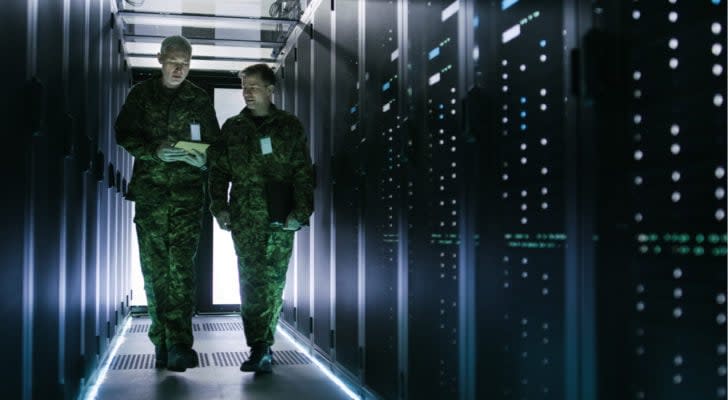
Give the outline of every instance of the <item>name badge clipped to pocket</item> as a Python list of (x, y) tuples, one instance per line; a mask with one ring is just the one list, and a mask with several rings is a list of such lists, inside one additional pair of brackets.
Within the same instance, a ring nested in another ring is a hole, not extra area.
[(269, 137), (265, 137), (260, 139), (261, 151), (263, 155), (271, 154), (273, 152), (271, 138)]
[(200, 123), (190, 123), (190, 135), (191, 141), (201, 141), (200, 127)]

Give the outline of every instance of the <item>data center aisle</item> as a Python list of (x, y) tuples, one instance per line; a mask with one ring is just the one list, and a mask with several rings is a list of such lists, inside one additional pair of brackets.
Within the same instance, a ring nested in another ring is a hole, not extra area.
[(292, 341), (277, 332), (274, 354), (273, 373), (260, 375), (240, 372), (239, 366), (248, 354), (248, 348), (244, 346), (244, 332), (239, 316), (202, 316), (193, 318), (194, 346), (200, 357), (200, 366), (181, 373), (154, 368), (154, 348), (147, 337), (150, 321), (146, 316), (134, 318), (109, 366), (107, 375), (99, 386), (96, 399), (103, 400), (128, 399), (144, 400), (227, 399), (256, 399), (337, 400), (351, 398), (302, 353), (296, 349)]

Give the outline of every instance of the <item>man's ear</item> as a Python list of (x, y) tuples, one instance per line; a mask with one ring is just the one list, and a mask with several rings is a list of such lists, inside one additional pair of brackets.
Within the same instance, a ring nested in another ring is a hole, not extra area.
[(157, 53), (157, 59), (160, 64), (163, 64), (163, 62), (162, 58), (161, 53)]

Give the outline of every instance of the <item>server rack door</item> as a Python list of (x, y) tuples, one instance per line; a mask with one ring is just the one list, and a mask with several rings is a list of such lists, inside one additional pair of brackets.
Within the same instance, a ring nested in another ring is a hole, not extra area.
[(491, 398), (564, 398), (564, 328), (565, 213), (565, 166), (564, 142), (566, 133), (564, 79), (564, 10), (562, 2), (541, 3), (532, 1), (495, 2), (490, 9), (491, 17), (483, 13), (481, 22), (492, 21), (496, 28), (494, 44), (480, 49), (480, 56), (495, 68), (489, 71), (480, 63), (481, 73), (489, 74), (490, 91), (486, 103), (495, 113), (488, 126), (482, 130), (480, 187), (478, 273), (478, 302), (479, 306), (478, 345), (479, 396)]
[(367, 118), (362, 121), (365, 139), (365, 205), (363, 209), (365, 236), (365, 323), (364, 354), (365, 384), (386, 398), (395, 398), (398, 394), (399, 371), (398, 354), (398, 244), (401, 183), (398, 178), (401, 165), (401, 136), (399, 131), (398, 98), (398, 18), (397, 2), (385, 3), (368, 0), (365, 10), (365, 34), (364, 63), (365, 67), (364, 104), (360, 105)]
[[(296, 323), (296, 307), (298, 299), (296, 297), (297, 290), (295, 277), (296, 271), (295, 266), (296, 258), (295, 253), (291, 258), (287, 272), (286, 285), (284, 291), (284, 303), (282, 308), (281, 319), (295, 327)], [(283, 95), (281, 100), (281, 104), (284, 110), (293, 113), (295, 110), (296, 88), (296, 61), (295, 59), (297, 50), (295, 48), (287, 55), (284, 65)], [(294, 253), (295, 251), (295, 243), (294, 245)]]
[(333, 44), (331, 36), (331, 8), (326, 6), (320, 6), (316, 11), (313, 23), (313, 62), (315, 66), (313, 70), (313, 85), (311, 109), (312, 125), (310, 136), (313, 140), (309, 144), (312, 150), (316, 173), (316, 186), (314, 202), (313, 227), (314, 237), (313, 272), (314, 277), (313, 310), (314, 321), (313, 328), (313, 344), (324, 353), (329, 354), (333, 346), (331, 342), (331, 306), (332, 302), (331, 283), (331, 181), (331, 107), (332, 103), (331, 68), (331, 51)]
[(407, 87), (412, 89), (409, 115), (411, 127), (408, 133), (409, 173), (407, 185), (407, 200), (409, 284), (409, 347), (418, 351), (410, 351), (407, 394), (411, 398), (455, 398), (459, 396), (458, 380), (459, 376), (458, 359), (459, 288), (458, 275), (460, 244), (458, 220), (460, 181), (460, 159), (462, 155), (459, 130), (459, 69), (460, 59), (458, 38), (460, 2), (440, 1), (427, 3), (410, 3), (408, 21), (410, 44), (408, 67), (412, 66)]
[[(305, 227), (296, 233), (296, 243), (295, 262), (297, 275), (296, 282), (298, 294), (296, 314), (297, 322), (297, 330), (308, 337), (312, 333), (311, 320), (312, 316), (311, 303), (312, 292), (311, 267), (310, 257), (311, 253), (310, 243), (312, 239), (310, 227)], [(310, 97), (312, 85), (311, 54), (312, 42), (310, 24), (298, 38), (296, 69), (296, 105), (294, 114), (299, 118), (309, 139), (308, 143), (312, 143), (311, 136), (310, 112), (311, 106)]]
[(336, 32), (336, 47), (335, 64), (336, 68), (334, 125), (332, 175), (333, 179), (332, 192), (333, 201), (335, 238), (332, 244), (335, 250), (334, 261), (336, 266), (335, 289), (335, 318), (334, 333), (335, 355), (336, 361), (346, 368), (351, 374), (358, 375), (361, 368), (359, 348), (359, 299), (358, 256), (360, 193), (362, 188), (359, 182), (359, 170), (355, 160), (362, 136), (359, 126), (360, 119), (358, 93), (359, 86), (358, 69), (359, 23), (358, 0), (342, 0), (336, 2), (335, 28)]
[[(27, 222), (26, 217), (26, 195), (29, 184), (30, 171), (26, 158), (30, 151), (30, 111), (26, 108), (29, 102), (24, 97), (29, 90), (26, 75), (26, 65), (22, 60), (26, 60), (26, 42), (21, 40), (5, 40), (2, 45), (2, 51), (9, 57), (19, 61), (5, 65), (6, 76), (14, 78), (5, 82), (4, 95), (0, 99), (0, 108), (9, 132), (14, 132), (14, 136), (9, 142), (16, 146), (16, 151), (8, 152), (2, 162), (3, 171), (14, 171), (5, 175), (7, 188), (13, 188), (6, 193), (3, 200), (2, 215), (3, 223), (0, 232), (3, 238), (1, 252), (4, 258), (4, 267), (0, 272), (1, 289), (5, 293), (22, 293), (22, 287), (25, 264), (24, 250), (26, 243), (25, 230)], [(2, 369), (5, 395), (11, 398), (22, 398), (23, 350), (23, 296), (16, 294), (5, 298), (0, 308), (5, 320), (5, 325), (0, 334), (0, 340), (5, 346), (3, 353), (6, 357), (5, 365)], [(6, 38), (25, 37), (27, 30), (27, 5), (25, 1), (14, 0), (5, 3), (3, 11), (0, 15), (0, 34)]]
[[(609, 70), (614, 93), (593, 88), (599, 125), (600, 179), (612, 185), (601, 189), (605, 199), (599, 215), (599, 286), (600, 298), (599, 317), (601, 324), (620, 322), (610, 330), (615, 334), (600, 339), (600, 389), (614, 397), (652, 399), (726, 398), (726, 226), (725, 222), (726, 112), (725, 45), (726, 5), (723, 1), (622, 3), (597, 2), (603, 12), (603, 33), (608, 38), (615, 35), (621, 40), (608, 42), (619, 64)], [(623, 145), (618, 148), (611, 144), (615, 141)]]

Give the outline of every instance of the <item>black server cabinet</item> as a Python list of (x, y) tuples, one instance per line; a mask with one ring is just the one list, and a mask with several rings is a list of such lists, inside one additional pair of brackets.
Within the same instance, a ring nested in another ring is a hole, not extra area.
[(397, 3), (367, 1), (365, 5), (364, 56), (365, 77), (363, 90), (364, 102), (360, 104), (361, 112), (367, 117), (362, 121), (365, 164), (365, 197), (362, 209), (364, 224), (365, 284), (364, 353), (364, 384), (386, 398), (396, 398), (398, 394), (399, 372), (398, 353), (398, 296), (399, 224), (401, 189), (400, 175), (401, 163), (401, 139), (399, 119), (399, 95), (398, 62), (399, 52)]
[(336, 41), (334, 98), (336, 99), (334, 115), (332, 159), (332, 189), (334, 220), (332, 228), (335, 232), (333, 244), (336, 270), (335, 285), (335, 323), (334, 328), (335, 360), (354, 375), (358, 375), (362, 369), (359, 341), (359, 319), (360, 309), (359, 294), (359, 242), (360, 210), (363, 190), (359, 162), (362, 134), (359, 123), (361, 116), (359, 108), (359, 17), (358, 0), (341, 0), (335, 2), (336, 12), (335, 21)]
[[(285, 58), (282, 72), (283, 80), (281, 83), (283, 90), (279, 106), (286, 111), (293, 113), (295, 110), (296, 88), (296, 51), (295, 46)], [(295, 254), (290, 259), (286, 280), (287, 283), (284, 290), (284, 303), (282, 307), (281, 319), (294, 327), (296, 326), (296, 304), (297, 300), (294, 295), (296, 292), (295, 283)]]
[(492, 23), (495, 29), (486, 25), (479, 27), (478, 58), (485, 60), (476, 64), (476, 79), (488, 87), (488, 95), (480, 99), (492, 110), (485, 118), (486, 126), (477, 134), (480, 139), (481, 162), (478, 219), (479, 239), (478, 260), (478, 343), (478, 396), (486, 398), (565, 398), (565, 293), (566, 193), (566, 98), (564, 76), (564, 2), (502, 1), (477, 10), (478, 24)]
[[(298, 294), (296, 312), (296, 326), (299, 332), (308, 338), (312, 330), (311, 321), (311, 269), (310, 256), (311, 250), (310, 245), (312, 238), (310, 227), (305, 227), (296, 233), (295, 260)], [(312, 59), (311, 52), (312, 47), (311, 28), (309, 24), (298, 38), (296, 55), (296, 87), (295, 114), (301, 122), (308, 137), (312, 136), (310, 120), (312, 80), (313, 74), (311, 63)]]
[(314, 213), (312, 217), (314, 248), (313, 262), (314, 290), (312, 294), (314, 302), (312, 311), (313, 319), (313, 345), (329, 356), (333, 346), (332, 340), (331, 309), (332, 301), (331, 280), (331, 225), (332, 221), (331, 200), (331, 147), (332, 129), (331, 125), (332, 115), (332, 79), (331, 56), (332, 48), (331, 25), (332, 19), (330, 7), (324, 4), (317, 9), (312, 24), (312, 52), (314, 61), (311, 112), (312, 121), (309, 136), (313, 162), (315, 166), (315, 184)]
[(408, 28), (409, 45), (408, 54), (409, 81), (406, 86), (411, 92), (409, 107), (410, 128), (407, 137), (407, 152), (410, 165), (407, 183), (408, 259), (409, 305), (409, 371), (407, 392), (409, 398), (458, 398), (459, 358), (458, 354), (459, 294), (458, 270), (461, 239), (459, 235), (459, 188), (461, 176), (460, 110), (459, 73), (461, 58), (459, 50), (458, 20), (461, 4), (456, 1), (409, 2)]
[[(5, 346), (3, 353), (6, 358), (2, 371), (4, 382), (4, 395), (10, 398), (21, 398), (23, 369), (23, 336), (24, 310), (22, 281), (25, 270), (25, 199), (29, 182), (29, 172), (26, 168), (31, 139), (32, 114), (35, 109), (31, 105), (34, 99), (26, 78), (26, 43), (22, 40), (6, 40), (1, 45), (2, 51), (17, 61), (6, 64), (3, 71), (10, 77), (18, 77), (6, 81), (4, 85), (4, 95), (0, 97), (0, 112), (7, 124), (7, 130), (13, 134), (9, 141), (17, 150), (8, 152), (2, 160), (3, 171), (13, 171), (12, 175), (6, 172), (5, 181), (8, 188), (12, 188), (3, 197), (1, 234), (4, 239), (0, 248), (3, 256), (3, 267), (0, 271), (0, 279), (2, 291), (13, 295), (6, 296), (0, 307), (4, 320), (4, 328), (0, 333), (0, 340)], [(5, 3), (0, 18), (0, 32), (4, 38), (23, 38), (27, 31), (27, 6), (24, 1), (14, 0)]]
[(614, 84), (609, 92), (595, 82), (592, 92), (595, 103), (600, 162), (599, 181), (611, 184), (600, 188), (605, 199), (600, 211), (598, 261), (600, 302), (599, 312), (603, 326), (619, 321), (600, 341), (600, 390), (614, 398), (655, 399), (726, 398), (726, 176), (726, 80), (725, 76), (726, 6), (724, 1), (684, 2), (624, 2), (598, 2), (600, 29), (594, 32), (594, 48), (609, 48), (608, 52), (593, 51), (594, 55), (617, 60), (616, 65), (595, 71)]

